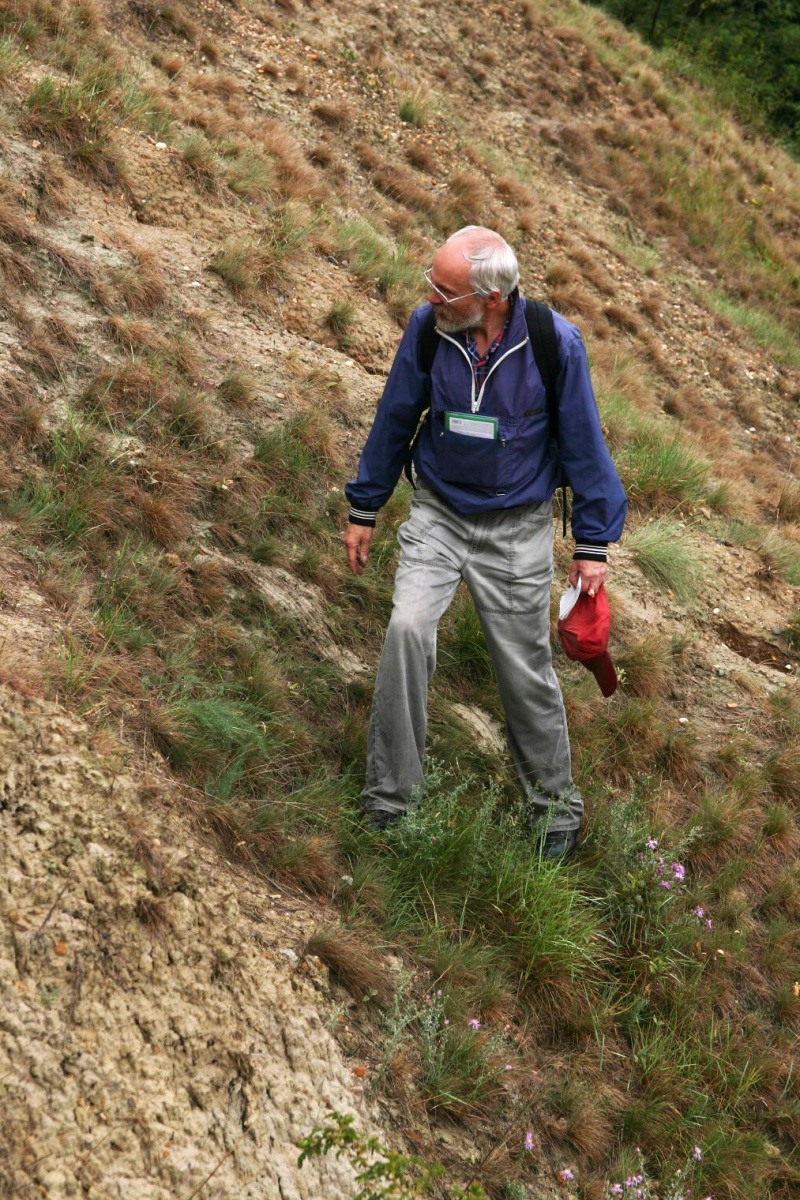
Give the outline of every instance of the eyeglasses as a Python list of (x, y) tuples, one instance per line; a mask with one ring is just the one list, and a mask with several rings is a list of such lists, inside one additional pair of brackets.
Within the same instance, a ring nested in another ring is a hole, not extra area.
[(473, 291), (457, 297), (448, 297), (435, 285), (431, 277), (431, 270), (429, 269), (422, 272), (425, 279), (431, 290), (437, 294), (441, 299), (444, 304), (452, 304), (460, 300), (482, 294), (476, 291)]

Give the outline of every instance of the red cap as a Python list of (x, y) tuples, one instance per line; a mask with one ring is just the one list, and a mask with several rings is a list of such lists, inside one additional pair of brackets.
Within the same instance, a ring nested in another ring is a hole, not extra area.
[(593, 673), (604, 696), (609, 698), (616, 690), (618, 681), (614, 664), (609, 654), (605, 653), (591, 660), (581, 660), (586, 668)]
[(610, 611), (607, 596), (602, 585), (594, 598), (583, 592), (565, 619), (558, 622), (558, 633), (565, 652), (570, 659), (580, 661), (593, 673), (604, 696), (611, 696), (617, 688), (617, 677), (613, 663), (607, 651), (608, 638), (610, 629)]

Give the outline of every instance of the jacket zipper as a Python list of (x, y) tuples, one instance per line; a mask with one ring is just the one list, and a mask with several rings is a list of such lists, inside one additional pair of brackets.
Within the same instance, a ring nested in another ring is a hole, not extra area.
[(479, 412), (487, 382), (491, 375), (504, 359), (521, 348), (529, 342), (528, 337), (507, 350), (493, 363), (484, 380), (479, 393), (476, 397), (475, 377), (471, 359), (465, 348), (453, 338), (437, 329), (439, 336), (455, 345), (466, 359), (470, 367), (471, 385), (471, 410), (473, 414)]

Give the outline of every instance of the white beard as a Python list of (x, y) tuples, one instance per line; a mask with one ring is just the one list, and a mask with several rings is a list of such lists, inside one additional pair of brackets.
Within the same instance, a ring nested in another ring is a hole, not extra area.
[(471, 329), (479, 324), (483, 316), (483, 304), (475, 304), (465, 316), (449, 319), (437, 310), (435, 314), (436, 326), (444, 333), (453, 333)]

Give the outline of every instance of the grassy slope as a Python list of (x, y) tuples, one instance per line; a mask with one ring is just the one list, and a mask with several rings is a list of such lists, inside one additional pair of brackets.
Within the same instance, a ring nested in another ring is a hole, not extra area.
[[(355, 938), (315, 947), (362, 996), (384, 985), (363, 944), (398, 947), (411, 973), (372, 1057), (381, 1088), (405, 1124), (427, 1129), (422, 1146), (463, 1176), (467, 1154), (495, 1149), (478, 1173), (492, 1195), (545, 1195), (564, 1165), (577, 1171), (580, 1194), (596, 1197), (632, 1169), (641, 1145), (652, 1177), (667, 1179), (700, 1143), (694, 1195), (787, 1198), (797, 1190), (800, 1089), (794, 1070), (798, 1017), (798, 707), (768, 657), (793, 658), (800, 563), (800, 484), (796, 479), (798, 170), (778, 152), (747, 139), (710, 100), (662, 77), (656, 57), (596, 12), (559, 0), (545, 5), (404, 7), (308, 4), (65, 4), (23, 1), (0, 8), (4, 171), (0, 181), (0, 271), (4, 277), (0, 478), (5, 566), (45, 599), (57, 640), (25, 679), (164, 759), (184, 785), (206, 794), (207, 822), (228, 854), (338, 902)], [(524, 283), (580, 323), (589, 346), (603, 419), (633, 503), (629, 534), (611, 564), (617, 647), (625, 685), (608, 705), (562, 660), (578, 779), (587, 796), (586, 854), (574, 869), (555, 873), (532, 862), (509, 773), (451, 712), (464, 699), (500, 716), (475, 614), (461, 597), (447, 617), (431, 711), (432, 754), (440, 761), (427, 807), (378, 847), (360, 830), (357, 801), (371, 678), (344, 668), (326, 639), (374, 664), (390, 602), (393, 535), (408, 500), (402, 490), (384, 515), (370, 572), (360, 581), (344, 575), (338, 539), (342, 494), (402, 319), (419, 296), (418, 272), (443, 234), (473, 219), (501, 228), (520, 250)], [(324, 634), (274, 600), (284, 570), (324, 607)], [(462, 1132), (435, 1147), (453, 1119)], [(538, 1149), (519, 1153), (528, 1128)]]

